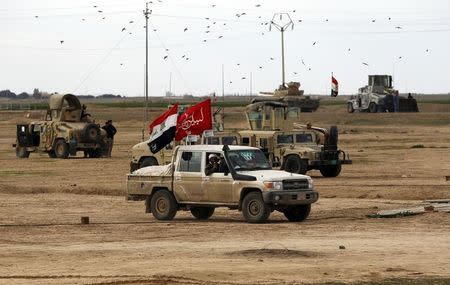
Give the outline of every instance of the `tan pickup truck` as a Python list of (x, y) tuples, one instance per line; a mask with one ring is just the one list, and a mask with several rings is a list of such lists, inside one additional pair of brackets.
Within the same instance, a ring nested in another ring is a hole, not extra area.
[(146, 212), (151, 212), (157, 220), (170, 220), (174, 218), (178, 210), (190, 210), (193, 216), (198, 219), (207, 219), (212, 216), (216, 207), (225, 207), (241, 211), (246, 221), (252, 223), (266, 221), (273, 210), (281, 211), (290, 222), (300, 222), (307, 218), (311, 209), (311, 204), (318, 200), (319, 195), (314, 189), (312, 180), (309, 176), (272, 169), (263, 152), (256, 148), (245, 146), (209, 145), (183, 145), (175, 148), (172, 163), (164, 166), (150, 166), (139, 169), (127, 175), (127, 200), (144, 200), (146, 205)]

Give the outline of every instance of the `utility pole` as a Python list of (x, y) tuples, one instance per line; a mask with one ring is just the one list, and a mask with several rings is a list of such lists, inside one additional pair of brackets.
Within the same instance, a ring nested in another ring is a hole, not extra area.
[[(269, 31), (271, 31), (271, 27), (273, 26), (278, 29), (281, 33), (281, 37), (282, 57), (282, 85), (284, 88), (285, 84), (285, 73), (284, 52), (284, 31), (291, 26), (292, 30), (294, 28), (294, 24), (288, 13), (275, 13), (269, 27)], [(285, 20), (283, 20), (283, 15), (285, 18)]]
[(146, 59), (145, 70), (145, 109), (144, 120), (144, 124), (148, 124), (148, 23), (149, 15), (150, 15), (152, 11), (148, 9), (148, 3), (149, 5), (148, 1), (146, 4), (146, 8), (143, 12), (146, 20), (145, 30), (146, 28), (146, 46), (145, 55)]
[(225, 110), (225, 102), (224, 87), (225, 89), (224, 84), (224, 64), (222, 64), (222, 115), (223, 129), (224, 127)]
[(250, 91), (250, 101), (252, 98), (252, 72), (250, 72), (250, 78), (249, 82), (250, 86), (249, 85), (250, 89), (249, 87)]
[(169, 95), (172, 96), (172, 94), (171, 89), (172, 91), (171, 86), (172, 78), (172, 74), (170, 71), (169, 85)]

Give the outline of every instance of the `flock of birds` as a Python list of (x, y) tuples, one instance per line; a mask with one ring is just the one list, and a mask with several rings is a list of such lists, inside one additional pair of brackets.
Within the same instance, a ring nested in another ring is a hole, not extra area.
[[(204, 29), (204, 34), (210, 36), (202, 39), (202, 43), (206, 43), (211, 39), (218, 40), (224, 38), (224, 34), (220, 33), (214, 37), (210, 35), (223, 31), (224, 28), (228, 28), (226, 20), (216, 20), (210, 17), (203, 17), (207, 21)], [(127, 33), (131, 36), (132, 32), (129, 28), (129, 25), (134, 24), (135, 20), (128, 20), (126, 25), (121, 28), (121, 33)], [(91, 6), (99, 15), (101, 20), (105, 20), (106, 18), (104, 11), (105, 10), (96, 5)], [(169, 49), (164, 46), (164, 48), (162, 60), (166, 60), (169, 58), (174, 58), (169, 54)], [(248, 16), (247, 12), (238, 12), (234, 14), (235, 20)], [(301, 57), (300, 62), (306, 71), (311, 71), (312, 67), (307, 65), (304, 59)], [(185, 26), (180, 32), (188, 34), (191, 30), (196, 30), (189, 26)], [(191, 58), (188, 53), (184, 53), (180, 58), (180, 59), (188, 62)], [(258, 24), (262, 26), (267, 26), (273, 23), (270, 21), (262, 21), (258, 20)], [(402, 26), (393, 26), (393, 29), (398, 30), (403, 30)], [(365, 66), (371, 65), (366, 61), (362, 61), (361, 64)], [(315, 46), (319, 45), (318, 41), (313, 41), (311, 46)], [(59, 41), (60, 45), (65, 44), (65, 39), (60, 39)], [(296, 23), (304, 23), (304, 19), (297, 19)], [(370, 23), (376, 23), (378, 19), (371, 19)], [(256, 69), (263, 69), (264, 65), (258, 65)], [(255, 4), (254, 7), (259, 8), (263, 6), (260, 4)], [(210, 8), (217, 8), (217, 4), (212, 4)], [(322, 19), (326, 23), (330, 22), (328, 18)], [(275, 57), (269, 57), (268, 60), (275, 61)], [(386, 21), (390, 22), (393, 18), (389, 17)], [(241, 77), (242, 80), (247, 79), (246, 75)], [(153, 32), (157, 33), (157, 29), (153, 27)], [(120, 66), (124, 66), (124, 62), (119, 62)], [(296, 13), (296, 10), (291, 10), (290, 13)], [(347, 52), (351, 52), (351, 48), (347, 48)], [(240, 63), (236, 63), (236, 67), (240, 67)], [(261, 19), (263, 16), (257, 16), (257, 19)], [(401, 59), (404, 57), (400, 55), (397, 59)], [(297, 75), (298, 71), (294, 71), (293, 74)], [(149, 4), (153, 4), (153, 0), (147, 3)], [(86, 18), (82, 18), (81, 21), (86, 21)], [(162, 3), (162, 0), (157, 0), (157, 2)], [(426, 49), (426, 54), (431, 50)], [(34, 18), (40, 18), (37, 14)], [(264, 36), (264, 31), (260, 33)], [(217, 27), (221, 26), (222, 30)], [(146, 29), (146, 26), (142, 27)]]

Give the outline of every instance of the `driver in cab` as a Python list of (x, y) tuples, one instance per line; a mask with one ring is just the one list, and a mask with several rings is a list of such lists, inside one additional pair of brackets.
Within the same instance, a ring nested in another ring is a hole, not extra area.
[(208, 177), (209, 176), (214, 173), (223, 172), (222, 166), (225, 162), (219, 156), (219, 155), (213, 153), (208, 155), (208, 163), (205, 168), (205, 173)]

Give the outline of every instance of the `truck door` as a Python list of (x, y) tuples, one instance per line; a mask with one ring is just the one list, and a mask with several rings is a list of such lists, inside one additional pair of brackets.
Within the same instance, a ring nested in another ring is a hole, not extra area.
[[(232, 188), (234, 180), (229, 172), (228, 168), (222, 154), (222, 156), (220, 160), (218, 169), (213, 173), (209, 175), (206, 175), (205, 171), (202, 171), (203, 178), (202, 181), (202, 186), (203, 192), (208, 196), (208, 201), (212, 202), (221, 203), (229, 203), (233, 202), (233, 197)], [(206, 154), (205, 163), (211, 153), (207, 152)], [(221, 154), (217, 153), (217, 156), (221, 157)], [(206, 169), (207, 164), (205, 164)]]
[(173, 188), (175, 196), (179, 202), (201, 202), (207, 200), (207, 195), (203, 190), (201, 186), (202, 180), (202, 172), (201, 170), (205, 167), (202, 165), (203, 157), (202, 159), (203, 153), (200, 151), (183, 151), (178, 154), (179, 156), (176, 168), (174, 174), (174, 184)]

